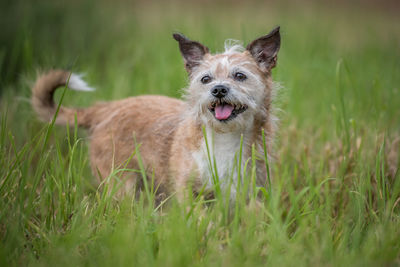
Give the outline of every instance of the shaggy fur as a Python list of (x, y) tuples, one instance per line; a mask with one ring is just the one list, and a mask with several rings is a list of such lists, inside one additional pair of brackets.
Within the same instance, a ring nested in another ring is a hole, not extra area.
[[(215, 158), (222, 189), (227, 189), (229, 185), (238, 183), (235, 174), (231, 184), (230, 171), (235, 163), (235, 155), (239, 150), (241, 134), (243, 137), (243, 164), (251, 155), (251, 148), (254, 143), (258, 154), (263, 155), (261, 132), (263, 128), (267, 138), (267, 149), (271, 151), (271, 142), (274, 132), (274, 119), (271, 113), (271, 94), (273, 87), (270, 70), (275, 66), (280, 45), (279, 26), (268, 34), (251, 42), (246, 49), (237, 45), (227, 47), (224, 53), (212, 55), (207, 47), (180, 34), (173, 35), (178, 42), (190, 79), (183, 101), (162, 96), (141, 96), (100, 104), (81, 109), (61, 107), (55, 123), (73, 125), (76, 116), (78, 125), (88, 129), (90, 134), (90, 159), (93, 172), (101, 181), (110, 175), (112, 170), (127, 163), (127, 168), (139, 169), (137, 156), (127, 161), (135, 150), (135, 145), (140, 145), (140, 155), (148, 177), (154, 176), (159, 195), (177, 192), (179, 196), (190, 183), (195, 194), (204, 186), (208, 189), (212, 189), (211, 175), (202, 128), (206, 131), (211, 152)], [(80, 90), (91, 90), (79, 76), (60, 70), (53, 70), (39, 77), (32, 91), (32, 104), (39, 117), (46, 121), (51, 121), (57, 108), (53, 100), (53, 93), (58, 87), (66, 85), (69, 78), (69, 88)], [(120, 193), (127, 192), (141, 185), (142, 177), (134, 172), (125, 172), (122, 176), (126, 183)], [(257, 183), (264, 186), (267, 178), (264, 162), (260, 159), (257, 163)], [(235, 195), (233, 186), (231, 196)]]

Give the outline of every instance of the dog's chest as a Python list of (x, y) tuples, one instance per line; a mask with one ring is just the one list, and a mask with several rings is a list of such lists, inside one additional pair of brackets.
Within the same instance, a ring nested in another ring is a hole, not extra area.
[(193, 155), (202, 182), (207, 188), (211, 189), (213, 184), (213, 173), (218, 176), (219, 183), (222, 188), (227, 188), (232, 180), (233, 185), (237, 185), (237, 168), (239, 160), (239, 154), (241, 139), (240, 133), (213, 133), (210, 131), (207, 135), (208, 150), (207, 147), (206, 141), (203, 137), (201, 148), (199, 150), (194, 152)]

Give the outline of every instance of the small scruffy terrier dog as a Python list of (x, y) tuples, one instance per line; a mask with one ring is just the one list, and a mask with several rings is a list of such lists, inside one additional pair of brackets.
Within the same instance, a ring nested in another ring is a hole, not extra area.
[[(244, 48), (239, 45), (228, 47), (224, 53), (212, 55), (207, 47), (180, 34), (174, 34), (173, 38), (178, 42), (190, 80), (185, 96), (185, 101), (162, 96), (150, 95), (141, 96), (105, 103), (99, 103), (91, 107), (81, 109), (60, 107), (56, 123), (74, 125), (75, 117), (79, 126), (86, 128), (90, 131), (90, 156), (92, 171), (101, 181), (108, 177), (116, 167), (138, 169), (141, 164), (147, 172), (147, 177), (153, 177), (158, 195), (177, 193), (181, 197), (185, 188), (191, 187), (195, 194), (205, 189), (213, 190), (212, 165), (217, 167), (220, 189), (231, 189), (231, 197), (235, 196), (235, 189), (238, 182), (238, 175), (232, 175), (232, 170), (237, 163), (242, 135), (242, 165), (251, 157), (253, 144), (259, 155), (264, 155), (262, 129), (265, 133), (267, 150), (270, 151), (272, 138), (274, 133), (274, 118), (271, 111), (271, 103), (273, 84), (270, 71), (276, 65), (280, 42), (279, 26), (268, 34), (253, 41)], [(33, 89), (32, 100), (33, 107), (41, 119), (51, 122), (58, 107), (53, 100), (54, 91), (59, 87), (68, 84), (69, 88), (79, 90), (92, 90), (78, 75), (59, 70), (53, 70), (39, 77)], [(124, 172), (124, 185), (120, 192), (126, 192), (143, 185), (143, 178), (136, 172)], [(257, 172), (256, 183), (261, 186), (265, 186), (267, 179), (267, 172), (263, 158), (258, 156), (256, 163)], [(137, 146), (140, 146), (141, 163), (136, 155), (128, 162)]]

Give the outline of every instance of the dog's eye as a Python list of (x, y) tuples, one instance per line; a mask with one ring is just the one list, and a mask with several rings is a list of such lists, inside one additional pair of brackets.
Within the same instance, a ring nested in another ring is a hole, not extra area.
[(244, 74), (240, 72), (236, 72), (234, 75), (234, 79), (238, 81), (243, 81), (247, 79), (247, 76)]
[(205, 75), (205, 76), (201, 78), (201, 82), (204, 84), (206, 84), (210, 82), (211, 82), (212, 79), (209, 75)]

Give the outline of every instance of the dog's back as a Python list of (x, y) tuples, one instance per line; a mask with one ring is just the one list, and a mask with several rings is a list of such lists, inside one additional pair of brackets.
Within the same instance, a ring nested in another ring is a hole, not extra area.
[[(181, 119), (182, 113), (186, 104), (182, 101), (164, 96), (148, 95), (109, 102), (103, 102), (87, 108), (75, 108), (60, 106), (55, 123), (73, 125), (76, 119), (78, 126), (86, 128), (90, 131), (90, 152), (91, 164), (93, 172), (101, 181), (110, 175), (112, 171), (119, 168), (130, 169), (139, 169), (138, 156), (130, 157), (139, 151), (136, 147), (140, 147), (140, 157), (144, 168), (151, 179), (153, 172), (156, 178), (156, 187), (167, 178), (169, 153), (176, 127)], [(70, 89), (89, 91), (90, 87), (78, 76), (62, 70), (52, 70), (38, 78), (32, 90), (32, 106), (42, 120), (50, 121), (55, 117), (58, 106), (54, 103), (53, 96), (56, 89), (67, 85)], [(132, 184), (139, 184), (141, 179), (132, 171), (127, 171), (124, 176), (129, 176), (124, 187), (133, 188)]]

